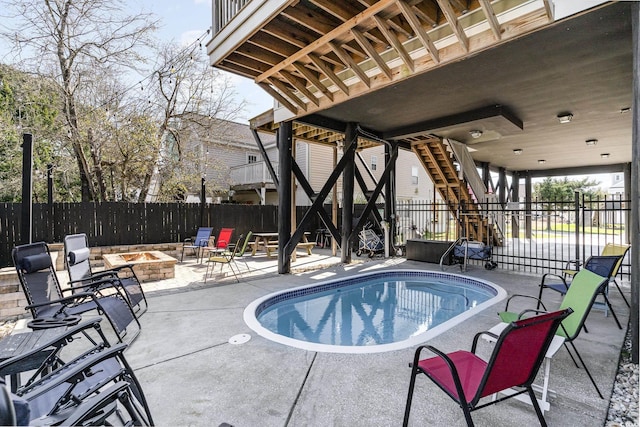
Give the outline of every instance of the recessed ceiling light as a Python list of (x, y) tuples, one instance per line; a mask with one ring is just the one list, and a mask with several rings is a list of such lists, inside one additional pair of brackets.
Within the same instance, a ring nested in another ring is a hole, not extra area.
[(521, 155), (523, 152), (523, 150), (521, 149), (514, 149), (513, 152), (515, 155)]
[(483, 134), (484, 133), (480, 130), (472, 130), (468, 133), (475, 139), (480, 138)]
[(538, 160), (538, 163), (541, 164), (545, 164), (546, 162), (546, 160), (542, 159)]
[(585, 142), (587, 146), (593, 146), (597, 144), (598, 140), (596, 139), (587, 139)]
[(565, 112), (567, 113), (561, 113), (557, 115), (557, 120), (558, 118), (559, 122), (563, 124), (571, 122), (573, 116), (571, 113)]
[(604, 159), (609, 158), (610, 154), (608, 153), (602, 153), (601, 155), (601, 159), (602, 158)]

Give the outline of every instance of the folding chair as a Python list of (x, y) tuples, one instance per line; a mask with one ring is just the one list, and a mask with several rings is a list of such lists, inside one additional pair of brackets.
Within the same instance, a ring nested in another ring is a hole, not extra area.
[[(470, 352), (461, 350), (446, 354), (429, 345), (421, 346), (415, 352), (405, 410), (403, 425), (408, 425), (416, 378), (421, 373), (427, 376), (462, 408), (468, 426), (474, 426), (471, 412), (527, 392), (531, 399), (541, 426), (547, 426), (533, 391), (532, 385), (545, 354), (561, 321), (571, 313), (571, 308), (555, 312), (542, 314), (510, 323), (498, 337), (487, 332), (481, 332), (475, 335)], [(475, 354), (479, 337), (486, 334), (493, 336), (497, 341), (489, 360), (485, 361)], [(513, 387), (523, 387), (522, 391), (479, 405), (480, 399)], [(425, 348), (437, 355), (427, 359), (420, 360), (421, 353)]]
[(95, 281), (107, 278), (114, 278), (119, 281), (131, 307), (134, 309), (135, 314), (139, 317), (148, 309), (148, 304), (140, 282), (135, 273), (132, 265), (125, 265), (94, 273), (93, 274), (89, 258), (90, 252), (87, 235), (83, 233), (81, 234), (68, 235), (64, 237), (64, 245), (65, 263), (70, 279), (70, 285), (85, 285)]
[[(607, 243), (599, 256), (618, 256), (619, 260), (610, 274), (609, 282), (613, 282), (621, 295), (627, 307), (631, 307), (627, 299), (616, 280), (616, 277), (622, 264), (624, 258), (631, 247), (631, 245), (625, 244)], [(563, 278), (572, 277), (579, 271), (581, 265), (580, 261), (572, 260), (567, 263), (562, 275)], [(572, 264), (576, 268), (570, 268)], [(608, 286), (607, 288), (607, 294), (608, 292)]]
[[(564, 320), (561, 325), (556, 334), (564, 338), (564, 345), (572, 359), (577, 368), (580, 368), (567, 344), (569, 343), (597, 392), (600, 398), (604, 398), (596, 383), (573, 342), (579, 335), (580, 331), (584, 328), (585, 321), (594, 303), (597, 296), (603, 292), (603, 288), (608, 284), (608, 278), (600, 276), (586, 269), (582, 269), (575, 276), (560, 305), (559, 309), (573, 308), (573, 313)], [(508, 299), (506, 304), (505, 311), (498, 313), (502, 321), (506, 323), (510, 323), (518, 318), (518, 314), (513, 312), (508, 311), (510, 302), (516, 298), (527, 298), (532, 299), (538, 302), (538, 306), (546, 310), (545, 306), (539, 299), (532, 296), (526, 295), (515, 294)]]
[[(112, 347), (102, 348), (75, 358), (72, 362), (66, 363), (34, 381), (18, 389), (16, 394), (27, 403), (30, 414), (29, 425), (153, 425), (151, 414), (141, 387), (123, 353), (128, 345), (119, 344)], [(18, 356), (5, 363), (10, 364), (18, 364), (24, 356)]]
[[(140, 324), (133, 312), (126, 298), (119, 289), (120, 283), (112, 278), (107, 278), (87, 284), (69, 287), (63, 291), (60, 286), (57, 276), (53, 267), (50, 254), (47, 246), (43, 241), (15, 247), (12, 251), (12, 256), (19, 280), (26, 297), (28, 305), (25, 309), (30, 310), (34, 320), (29, 324), (33, 327), (43, 328), (48, 327), (66, 326), (78, 323), (81, 318), (81, 314), (95, 310), (107, 319), (120, 342), (129, 334), (131, 343), (140, 333)], [(135, 324), (137, 328), (133, 333), (127, 329), (131, 324)], [(65, 297), (63, 292), (72, 292), (70, 296)], [(114, 286), (108, 287), (109, 282)]]
[[(231, 251), (213, 252), (211, 254), (207, 259), (207, 266), (205, 274), (205, 283), (211, 271), (212, 275), (217, 262), (221, 265), (221, 272), (224, 265), (228, 265), (237, 282), (240, 282), (234, 268), (235, 262), (235, 258), (242, 247), (243, 252), (246, 248), (248, 240), (241, 235), (236, 244), (233, 246)], [(244, 244), (240, 245), (244, 240)], [(239, 268), (237, 273), (240, 273)]]
[(203, 248), (208, 246), (212, 234), (213, 228), (209, 227), (200, 227), (197, 232), (195, 239), (188, 238), (184, 241), (181, 254), (181, 263), (183, 260), (185, 249), (192, 249), (197, 259), (199, 259), (201, 255)]
[[(610, 311), (619, 329), (623, 329), (615, 313), (608, 297), (608, 284), (617, 271), (622, 260), (623, 255), (612, 255), (608, 256), (592, 256), (585, 263), (583, 268), (607, 279), (605, 285), (600, 289), (599, 294), (603, 296), (605, 303), (605, 315)], [(538, 302), (537, 308), (540, 308), (543, 290), (548, 289), (558, 292), (564, 296), (572, 285), (573, 281), (567, 282), (564, 276), (558, 275), (551, 273), (545, 273), (542, 277), (539, 287)], [(575, 278), (575, 274), (571, 276)]]

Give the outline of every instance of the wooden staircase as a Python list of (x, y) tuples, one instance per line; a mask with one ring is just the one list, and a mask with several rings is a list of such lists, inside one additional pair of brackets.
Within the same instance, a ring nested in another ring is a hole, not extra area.
[(461, 228), (466, 229), (466, 236), (470, 239), (494, 245), (501, 245), (501, 240), (495, 237), (495, 232), (487, 233), (487, 228), (488, 219), (481, 213), (477, 202), (471, 193), (465, 179), (461, 178), (457, 167), (454, 163), (449, 148), (440, 138), (433, 136), (420, 136), (411, 142), (412, 149), (421, 160), (423, 167), (434, 183), (437, 190)]

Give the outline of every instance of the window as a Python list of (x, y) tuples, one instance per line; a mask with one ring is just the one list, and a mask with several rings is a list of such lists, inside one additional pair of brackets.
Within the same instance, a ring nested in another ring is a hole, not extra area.
[(371, 161), (370, 166), (371, 164), (371, 169), (372, 171), (376, 171), (377, 169), (377, 161), (378, 163), (377, 156), (371, 156)]
[(418, 185), (418, 167), (416, 166), (412, 166), (411, 171), (411, 184), (414, 185)]
[(257, 161), (257, 155), (255, 154), (247, 154), (247, 163), (251, 164), (252, 163), (256, 163)]

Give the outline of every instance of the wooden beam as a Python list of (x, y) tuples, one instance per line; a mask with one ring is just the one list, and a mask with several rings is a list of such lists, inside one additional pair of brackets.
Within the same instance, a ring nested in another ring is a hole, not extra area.
[(500, 25), (498, 21), (492, 6), (490, 0), (478, 0), (486, 17), (489, 25), (497, 40), (501, 40), (501, 36)]
[(303, 111), (307, 111), (307, 105), (300, 97), (296, 96), (294, 92), (286, 85), (280, 80), (272, 76), (268, 81), (272, 85), (274, 86), (289, 99), (299, 106)]
[(439, 54), (435, 45), (429, 36), (416, 15), (414, 13), (409, 5), (402, 0), (397, 1), (398, 6), (419, 39), (435, 63), (439, 63)]
[(309, 101), (313, 103), (319, 107), (320, 104), (319, 101), (311, 91), (306, 87), (305, 82), (302, 82), (300, 79), (284, 70), (283, 69), (280, 73), (285, 79), (299, 91), (305, 95)]
[(349, 90), (345, 83), (338, 77), (322, 59), (318, 57), (313, 54), (309, 54), (308, 57), (315, 66), (319, 68), (321, 72), (337, 86), (345, 95), (349, 96)]
[(449, 0), (436, 0), (447, 21), (453, 32), (456, 36), (464, 48), (465, 52), (468, 52), (469, 48), (469, 42), (464, 30), (459, 23), (456, 15), (453, 9)]
[(276, 18), (260, 30), (297, 47), (299, 50), (307, 46), (315, 40), (315, 37), (310, 33), (305, 32), (283, 19)]
[(390, 79), (392, 79), (392, 73), (390, 69), (382, 58), (371, 44), (363, 34), (357, 29), (353, 28), (350, 32), (353, 34), (354, 38), (363, 49), (376, 64), (381, 71)]
[(377, 16), (372, 17), (375, 21), (377, 26), (382, 32), (389, 43), (396, 51), (407, 67), (413, 72), (415, 71), (415, 66), (413, 61), (409, 54), (404, 47), (397, 37), (386, 25), (382, 18), (380, 18)]
[(370, 89), (370, 81), (367, 75), (350, 55), (342, 49), (342, 47), (337, 44), (333, 42), (329, 42), (329, 45), (339, 58), (343, 61), (344, 65), (351, 69), (362, 82)]
[(339, 19), (344, 22), (348, 20), (362, 11), (360, 10), (350, 3), (341, 1), (329, 0), (308, 0), (313, 4), (327, 13)]
[(301, 74), (313, 85), (331, 101), (333, 101), (333, 94), (319, 79), (314, 73), (314, 72), (309, 69), (296, 61), (293, 65), (296, 70)]
[(303, 10), (295, 7), (288, 7), (282, 13), (282, 15), (287, 17), (292, 21), (320, 35), (325, 34), (329, 32), (338, 26), (341, 22), (330, 16), (325, 14), (319, 13), (319, 11), (313, 9), (307, 8)]
[(298, 48), (287, 42), (263, 31), (260, 31), (247, 41), (247, 42), (279, 55), (283, 55), (287, 57), (298, 51)]
[(268, 84), (263, 82), (257, 84), (270, 95), (293, 113), (298, 115), (298, 108), (296, 107), (288, 100), (277, 91)]
[(326, 34), (303, 48), (295, 55), (291, 56), (275, 66), (270, 70), (262, 74), (256, 78), (257, 83), (263, 80), (298, 61), (313, 52), (319, 47), (324, 45), (338, 37), (347, 33), (361, 22), (371, 18), (381, 11), (393, 4), (397, 0), (380, 0), (367, 9)]

